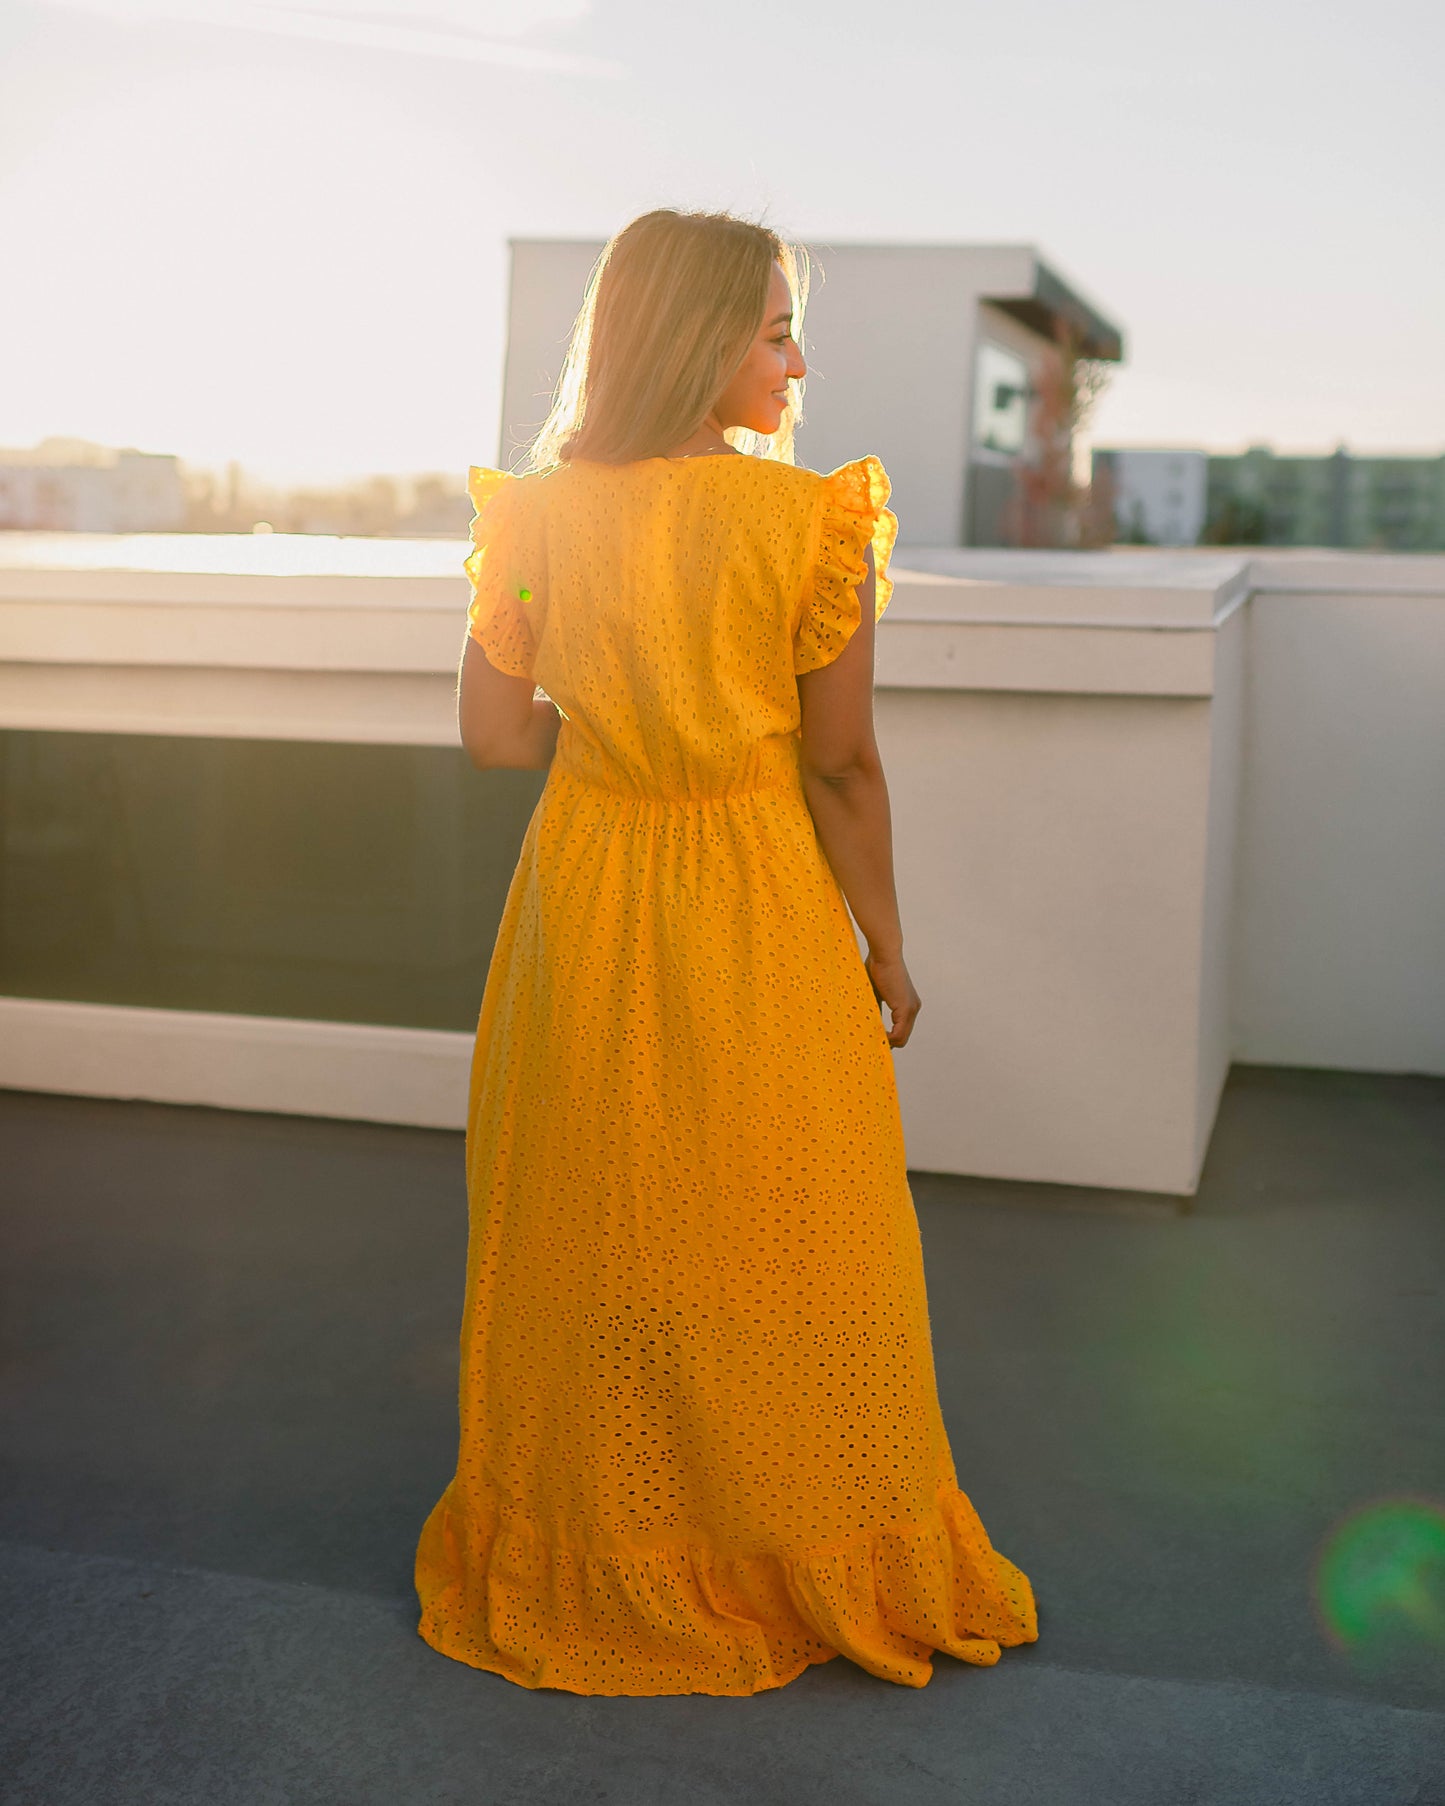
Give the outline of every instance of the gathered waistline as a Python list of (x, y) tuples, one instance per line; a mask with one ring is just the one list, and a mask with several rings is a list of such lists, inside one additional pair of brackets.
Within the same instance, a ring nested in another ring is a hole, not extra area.
[(639, 786), (612, 782), (554, 758), (549, 771), (561, 779), (602, 793), (621, 802), (683, 808), (744, 801), (752, 797), (782, 791), (802, 793), (798, 771), (795, 766), (787, 766), (717, 791), (684, 793), (645, 789)]

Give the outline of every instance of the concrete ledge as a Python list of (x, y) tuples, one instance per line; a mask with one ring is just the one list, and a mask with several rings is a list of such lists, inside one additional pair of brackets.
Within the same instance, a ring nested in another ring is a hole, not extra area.
[[(453, 687), (465, 631), (464, 547), (450, 542), (313, 540), (303, 536), (21, 536), (0, 547), (0, 726), (33, 730), (152, 732), (438, 744), (455, 741)], [(878, 631), (877, 682), (879, 689), (1209, 697), (1215, 685), (1215, 635), (1248, 595), (1248, 564), (1237, 557), (1132, 559), (1096, 554), (998, 555), (967, 576), (899, 567), (893, 599)], [(419, 688), (414, 679), (445, 677), (449, 690)], [(298, 684), (301, 673), (325, 682)]]
[[(1214, 630), (1144, 630), (1109, 623), (927, 622), (892, 616), (892, 605), (877, 629), (875, 656), (876, 687), (881, 690), (919, 689), (1050, 694), (1208, 697), (1214, 692)], [(898, 586), (907, 597), (906, 580)]]
[[(895, 595), (877, 636), (878, 733), (892, 785), (899, 875), (916, 973), (927, 976), (929, 1009), (897, 1074), (911, 1158), (922, 1169), (1192, 1195), (1230, 1058), (1421, 1073), (1440, 1071), (1440, 837), (1435, 830), (1445, 557), (1276, 550), (923, 551), (901, 553)], [(460, 542), (0, 534), (0, 728), (455, 747), (455, 672), (463, 641), (467, 589)], [(454, 1080), (397, 1081), (407, 1031), (251, 1023), (255, 1049), (228, 1068), (213, 1045), (195, 1061), (221, 1089), (175, 1092), (196, 1074), (160, 1051), (179, 1030), (113, 1031), (156, 1097), (365, 1116), (353, 1098), (374, 1097), (380, 1120), (456, 1124)], [(88, 1090), (53, 1021), (31, 1017), (6, 1070), (20, 1087)], [(345, 1082), (326, 1078), (332, 1044), (304, 1039), (314, 1029), (355, 1039)], [(319, 1075), (276, 1087), (267, 1072), (290, 1061)], [(275, 1061), (268, 1037), (295, 1032)]]
[(4, 997), (0, 999), (0, 1087), (79, 1095), (155, 1101), (449, 1129), (465, 1128), (468, 1078), (475, 1037), (464, 1033)]

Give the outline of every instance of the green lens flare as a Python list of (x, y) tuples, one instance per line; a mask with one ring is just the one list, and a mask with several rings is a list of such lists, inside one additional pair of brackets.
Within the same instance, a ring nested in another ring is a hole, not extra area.
[(524, 603), (529, 602), (532, 598), (532, 591), (528, 588), (522, 588), (519, 592), (519, 599)]
[(1316, 1565), (1313, 1588), (1316, 1610), (1331, 1642), (1347, 1652), (1386, 1653), (1421, 1643), (1445, 1650), (1445, 1509), (1428, 1499), (1397, 1499), (1371, 1504), (1351, 1514), (1329, 1535)]

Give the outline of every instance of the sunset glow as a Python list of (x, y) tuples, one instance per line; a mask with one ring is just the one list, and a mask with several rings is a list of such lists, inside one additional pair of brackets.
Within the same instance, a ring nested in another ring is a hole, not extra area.
[[(1272, 444), (1438, 450), (1445, 430), (1445, 372), (1430, 352), (1445, 286), (1424, 222), (1445, 151), (1425, 40), (1440, 33), (1439, 16), (1395, 0), (1350, 23), (1290, 0), (1262, 17), (1227, 4), (1206, 35), (1114, 0), (1086, 21), (1058, 0), (1033, 0), (1006, 19), (901, 5), (883, 15), (847, 0), (823, 17), (737, 0), (726, 22), (642, 0), (431, 0), (412, 6), (186, 0), (15, 0), (0, 21), (0, 232), (19, 276), (0, 293), (5, 369), (0, 443), (19, 447), (64, 434), (290, 481), (329, 481), (376, 471), (459, 471), (496, 453), (508, 236), (601, 237), (653, 204), (730, 207), (764, 217), (819, 249), (850, 240), (1036, 242), (1126, 326), (1131, 350), (1098, 412), (1094, 436), (1108, 443)], [(1386, 43), (1417, 42), (1418, 56), (1373, 56)], [(1349, 88), (1350, 130), (1341, 131), (1337, 97)]]

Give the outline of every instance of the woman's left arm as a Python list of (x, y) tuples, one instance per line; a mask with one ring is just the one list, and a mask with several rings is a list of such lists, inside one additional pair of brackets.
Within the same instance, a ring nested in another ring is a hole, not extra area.
[(553, 701), (538, 693), (533, 680), (504, 673), (491, 664), (481, 646), (468, 634), (458, 675), (457, 710), (460, 741), (476, 769), (502, 768), (544, 770), (551, 764), (562, 717)]

